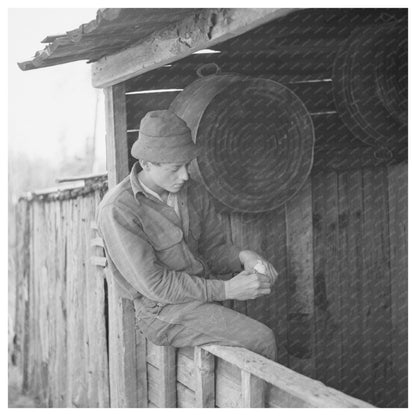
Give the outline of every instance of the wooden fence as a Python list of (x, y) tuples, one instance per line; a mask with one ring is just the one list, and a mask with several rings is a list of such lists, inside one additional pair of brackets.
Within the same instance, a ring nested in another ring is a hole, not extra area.
[(106, 317), (106, 289), (103, 271), (90, 264), (89, 259), (95, 249), (89, 245), (92, 237), (91, 223), (94, 219), (96, 207), (106, 189), (106, 183), (96, 183), (80, 188), (43, 194), (32, 194), (20, 200), (17, 207), (17, 233), (16, 314), (14, 344), (14, 359), (23, 375), (23, 390), (35, 395), (45, 407), (109, 407), (109, 389)]
[[(102, 256), (93, 227), (96, 208), (106, 189), (105, 183), (97, 182), (81, 188), (44, 194), (36, 194), (20, 199), (17, 209), (16, 294), (16, 317), (13, 355), (23, 375), (23, 388), (37, 395), (43, 404), (50, 407), (130, 407), (199, 405), (206, 399), (206, 406), (228, 407), (263, 404), (270, 407), (361, 406), (365, 404), (322, 384), (324, 383), (377, 405), (404, 406), (407, 401), (407, 164), (380, 169), (315, 174), (298, 194), (281, 210), (250, 219), (237, 214), (221, 217), (232, 239), (268, 254), (281, 274), (279, 284), (268, 298), (247, 302), (229, 302), (229, 306), (262, 320), (274, 329), (279, 347), (279, 364), (259, 358), (254, 353), (234, 349), (231, 355), (226, 347), (173, 350), (156, 347), (143, 340), (136, 326), (134, 302), (119, 296), (115, 282), (89, 260)], [(205, 382), (204, 394), (215, 386), (215, 397), (202, 398), (197, 382)], [(201, 381), (198, 366), (211, 373), (213, 364), (215, 374)], [(248, 362), (258, 363), (253, 368), (247, 369)], [(217, 358), (207, 358), (208, 352)]]

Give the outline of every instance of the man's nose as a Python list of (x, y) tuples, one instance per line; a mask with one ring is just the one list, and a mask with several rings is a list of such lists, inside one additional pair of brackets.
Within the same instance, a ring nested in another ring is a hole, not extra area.
[(185, 165), (180, 168), (180, 179), (184, 180), (182, 181), (186, 181), (190, 178), (189, 177), (187, 169), (187, 166)]

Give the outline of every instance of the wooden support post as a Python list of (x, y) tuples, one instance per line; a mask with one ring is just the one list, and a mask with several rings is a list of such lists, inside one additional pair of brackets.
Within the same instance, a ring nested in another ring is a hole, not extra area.
[(242, 408), (265, 408), (265, 381), (244, 370), (241, 371), (242, 391)]
[(104, 89), (105, 94), (106, 116), (106, 154), (108, 177), (108, 186), (111, 188), (121, 181), (124, 177), (128, 175), (128, 148), (127, 135), (126, 110), (125, 85), (122, 83)]
[(176, 408), (176, 351), (174, 347), (162, 346), (164, 347), (159, 347), (159, 368), (161, 379), (161, 392), (160, 390), (161, 407), (168, 408)]
[(215, 408), (215, 359), (213, 355), (206, 351), (196, 346), (194, 350), (195, 380), (195, 407), (202, 408)]
[(144, 408), (148, 407), (148, 388), (147, 365), (147, 342), (146, 338), (140, 330), (137, 324), (137, 315), (138, 307), (136, 306), (137, 300), (136, 298), (134, 302), (136, 318), (135, 324), (136, 344), (136, 368), (137, 390), (137, 399), (138, 407)]

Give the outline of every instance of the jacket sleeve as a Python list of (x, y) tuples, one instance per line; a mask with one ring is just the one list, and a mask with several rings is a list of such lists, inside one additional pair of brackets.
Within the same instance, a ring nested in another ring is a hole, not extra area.
[(204, 189), (202, 201), (203, 205), (202, 210), (203, 215), (201, 227), (201, 234), (199, 240), (199, 250), (208, 264), (211, 271), (218, 274), (237, 272), (241, 271), (241, 263), (239, 259), (239, 255), (240, 249), (232, 243), (228, 242), (221, 221), (207, 192)]
[(136, 290), (146, 297), (154, 301), (166, 304), (174, 304), (188, 302), (193, 300), (210, 301), (220, 301), (225, 300), (225, 285), (223, 281), (217, 280), (209, 280), (182, 272), (167, 269), (157, 258), (151, 245), (141, 227), (127, 207), (121, 207), (110, 204), (100, 208), (97, 219), (99, 231), (104, 241), (107, 255), (123, 277)]

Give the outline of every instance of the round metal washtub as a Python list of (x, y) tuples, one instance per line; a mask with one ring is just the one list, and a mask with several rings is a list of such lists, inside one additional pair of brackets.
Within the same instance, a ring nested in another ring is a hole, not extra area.
[(340, 48), (335, 59), (333, 70), (333, 88), (336, 106), (339, 114), (345, 124), (356, 137), (367, 144), (388, 149), (401, 147), (407, 140), (407, 85), (408, 81), (407, 66), (407, 22), (398, 22), (381, 25), (372, 26), (355, 30)]
[(213, 197), (229, 210), (250, 213), (257, 213), (272, 210), (283, 204), (301, 188), (308, 176), (312, 167), (314, 140), (314, 128), (308, 112), (300, 99), (286, 87), (272, 80), (242, 76), (234, 74), (223, 74), (204, 77), (192, 83), (175, 98), (170, 107), (176, 114), (185, 120), (192, 131), (194, 141), (203, 147), (201, 154), (191, 167), (191, 175), (203, 183)]

